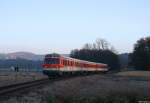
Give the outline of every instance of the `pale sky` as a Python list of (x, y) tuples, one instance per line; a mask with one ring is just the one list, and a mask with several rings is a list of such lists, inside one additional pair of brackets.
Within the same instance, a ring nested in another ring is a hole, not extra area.
[(103, 38), (107, 40), (110, 44), (114, 46), (116, 50), (120, 53), (128, 52), (132, 52), (133, 46), (136, 42), (136, 41), (142, 37), (150, 36), (150, 0), (0, 0), (0, 53), (5, 53), (21, 51), (25, 51), (32, 52), (38, 54), (42, 54), (54, 52), (61, 53), (70, 53), (70, 50), (77, 48), (81, 48), (85, 43), (92, 43), (98, 38)]

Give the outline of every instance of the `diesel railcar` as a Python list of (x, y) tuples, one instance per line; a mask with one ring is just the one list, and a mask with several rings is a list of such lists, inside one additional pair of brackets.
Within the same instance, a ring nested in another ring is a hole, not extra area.
[(49, 76), (53, 76), (70, 75), (78, 75), (94, 73), (105, 72), (109, 71), (108, 70), (108, 66), (107, 64), (99, 63), (91, 62), (83, 60), (76, 59), (68, 57), (62, 56), (58, 54), (49, 54), (45, 56), (44, 60), (43, 69), (43, 73)]

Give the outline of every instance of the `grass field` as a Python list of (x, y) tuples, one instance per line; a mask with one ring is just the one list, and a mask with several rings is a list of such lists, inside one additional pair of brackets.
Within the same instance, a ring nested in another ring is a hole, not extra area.
[[(105, 75), (100, 75), (102, 74), (88, 76), (78, 77), (66, 80), (60, 81), (58, 81), (37, 90), (31, 92), (27, 94), (16, 96), (18, 97), (13, 97), (1, 103), (138, 103), (138, 101), (150, 101), (150, 80), (137, 80), (133, 78), (131, 79), (129, 75), (129, 78), (126, 73), (125, 71), (123, 74), (125, 73), (126, 75), (125, 76), (121, 76)], [(136, 72), (140, 74), (142, 73), (138, 72)]]

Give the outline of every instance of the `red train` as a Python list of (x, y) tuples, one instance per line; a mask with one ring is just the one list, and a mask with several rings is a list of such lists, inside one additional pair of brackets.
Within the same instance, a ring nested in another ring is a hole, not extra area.
[(96, 63), (82, 60), (72, 58), (59, 55), (60, 54), (49, 54), (45, 56), (43, 67), (43, 73), (49, 76), (71, 75), (85, 74), (94, 73), (102, 72), (106, 72), (108, 71), (108, 67), (107, 64), (100, 63)]

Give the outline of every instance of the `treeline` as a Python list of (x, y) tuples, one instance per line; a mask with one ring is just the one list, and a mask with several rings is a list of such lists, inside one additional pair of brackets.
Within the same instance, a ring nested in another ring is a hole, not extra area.
[(84, 60), (95, 62), (109, 64), (107, 65), (111, 68), (109, 69), (112, 70), (118, 71), (120, 68), (119, 59), (117, 54), (115, 50), (106, 40), (102, 39), (98, 39), (94, 42), (96, 43), (90, 44), (88, 43), (87, 45), (86, 43), (82, 49), (76, 49), (71, 51), (70, 56), (70, 57), (79, 59)]
[(70, 55), (71, 57), (83, 60), (86, 60), (94, 62), (103, 63), (107, 63), (110, 68), (110, 70), (114, 70), (117, 71), (121, 69), (128, 68), (130, 68), (132, 70), (150, 70), (150, 37), (145, 37), (147, 38), (142, 38), (137, 41), (134, 46), (134, 49), (132, 53), (129, 53), (122, 55), (117, 54), (116, 50), (105, 40), (103, 39), (98, 39), (94, 42), (96, 43), (90, 44), (88, 43), (83, 46), (83, 48), (79, 49), (75, 49), (71, 51)]
[(147, 38), (142, 38), (139, 40), (137, 42), (134, 46), (134, 49), (133, 53), (130, 53), (130, 60), (129, 65), (132, 66), (138, 70), (150, 70), (150, 37), (145, 37)]
[(19, 67), (20, 69), (29, 70), (29, 71), (32, 70), (41, 70), (42, 68), (42, 63), (44, 62), (40, 61), (36, 61), (21, 59), (10, 59), (8, 60), (0, 60), (0, 69), (5, 69), (13, 67)]

